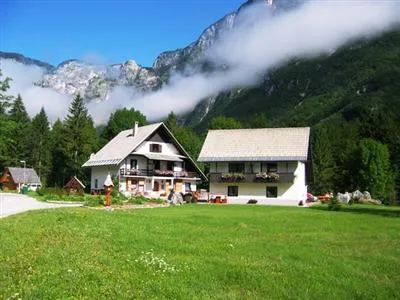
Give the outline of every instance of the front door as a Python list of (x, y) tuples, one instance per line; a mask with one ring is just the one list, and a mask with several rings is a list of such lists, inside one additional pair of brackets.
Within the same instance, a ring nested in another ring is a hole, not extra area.
[(154, 184), (154, 190), (152, 191), (157, 191), (157, 193), (160, 189), (160, 185), (158, 181), (155, 181)]
[(182, 180), (176, 180), (174, 183), (174, 191), (179, 193), (182, 192)]

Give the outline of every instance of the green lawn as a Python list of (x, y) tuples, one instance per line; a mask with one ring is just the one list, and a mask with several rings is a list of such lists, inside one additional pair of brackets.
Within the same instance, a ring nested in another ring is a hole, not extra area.
[(211, 298), (232, 299), (257, 299), (276, 298), (309, 299), (400, 299), (400, 209), (393, 208), (357, 207), (346, 211), (334, 212), (315, 209), (256, 206), (229, 206), (188, 205), (178, 207), (108, 212), (84, 208), (37, 211), (17, 215), (0, 220), (0, 299), (63, 299), (67, 298), (92, 299), (107, 298), (111, 299), (132, 298), (207, 299)]

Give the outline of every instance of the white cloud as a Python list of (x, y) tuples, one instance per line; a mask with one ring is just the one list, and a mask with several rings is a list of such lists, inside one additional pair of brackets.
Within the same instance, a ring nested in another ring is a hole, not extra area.
[(199, 73), (186, 77), (176, 73), (170, 83), (160, 90), (131, 101), (127, 104), (136, 107), (152, 118), (162, 118), (171, 110), (180, 113), (189, 111), (201, 100), (222, 91), (237, 87), (247, 86), (256, 83), (268, 69), (282, 64), (294, 57), (310, 57), (334, 50), (348, 42), (364, 36), (373, 36), (389, 29), (400, 22), (400, 11), (399, 6), (393, 2), (357, 1), (322, 1), (311, 1), (299, 9), (272, 17), (271, 11), (262, 4), (253, 5), (237, 20), (236, 27), (208, 51), (207, 58), (219, 65), (226, 65), (230, 67), (226, 70), (205, 75)]
[(58, 117), (62, 118), (67, 114), (68, 106), (71, 100), (68, 96), (63, 95), (49, 89), (44, 89), (34, 85), (34, 83), (40, 81), (44, 71), (40, 67), (32, 65), (28, 66), (12, 60), (0, 60), (0, 66), (4, 77), (11, 77), (12, 79), (8, 93), (15, 96), (20, 93), (30, 117), (38, 113), (42, 107), (44, 107), (49, 117), (50, 121), (55, 121)]
[[(173, 74), (170, 82), (158, 91), (145, 94), (138, 93), (131, 88), (117, 87), (110, 94), (106, 102), (94, 102), (89, 105), (89, 110), (97, 123), (105, 122), (112, 111), (122, 107), (133, 107), (143, 112), (150, 120), (159, 119), (166, 116), (171, 110), (180, 113), (188, 112), (201, 100), (234, 87), (250, 85), (256, 83), (267, 69), (281, 65), (292, 57), (309, 57), (332, 51), (346, 43), (361, 37), (374, 36), (400, 23), (400, 9), (398, 3), (387, 1), (335, 1), (319, 0), (310, 2), (296, 10), (271, 17), (271, 12), (263, 5), (254, 5), (238, 19), (236, 27), (208, 51), (207, 58), (217, 64), (230, 66), (226, 70), (214, 72), (206, 75), (196, 72), (189, 76), (181, 74)], [(52, 118), (64, 116), (70, 99), (50, 90), (31, 86), (40, 79), (40, 70), (35, 67), (25, 67), (16, 63), (9, 65), (3, 62), (3, 73), (14, 78), (12, 92), (21, 92), (30, 113), (36, 113), (43, 104), (46, 110)]]

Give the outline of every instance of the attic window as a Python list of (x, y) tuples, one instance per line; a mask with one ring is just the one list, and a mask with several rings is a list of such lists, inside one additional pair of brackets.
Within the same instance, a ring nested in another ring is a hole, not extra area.
[(161, 153), (162, 151), (162, 146), (159, 144), (150, 144), (150, 152), (152, 152)]

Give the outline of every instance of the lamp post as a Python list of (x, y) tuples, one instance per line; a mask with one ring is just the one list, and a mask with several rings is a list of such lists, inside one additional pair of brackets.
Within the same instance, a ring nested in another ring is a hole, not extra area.
[(25, 185), (25, 175), (26, 165), (26, 161), (24, 160), (19, 161), (22, 163), (23, 163), (24, 167), (23, 172), (23, 185)]

